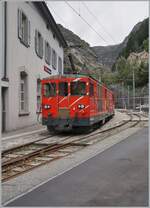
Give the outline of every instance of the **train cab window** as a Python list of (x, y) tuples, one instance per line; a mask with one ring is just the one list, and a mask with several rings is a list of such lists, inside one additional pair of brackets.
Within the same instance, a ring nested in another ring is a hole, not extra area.
[(60, 82), (59, 85), (59, 95), (62, 96), (67, 96), (68, 94), (68, 83), (66, 82)]
[(94, 86), (91, 82), (90, 85), (90, 96), (94, 96)]
[(71, 82), (71, 90), (70, 88), (71, 92), (71, 95), (81, 95), (79, 96), (84, 95), (86, 95), (86, 83), (84, 82), (79, 81), (75, 82)]
[(52, 97), (56, 96), (56, 83), (47, 83), (45, 84), (44, 85), (44, 96), (47, 97)]

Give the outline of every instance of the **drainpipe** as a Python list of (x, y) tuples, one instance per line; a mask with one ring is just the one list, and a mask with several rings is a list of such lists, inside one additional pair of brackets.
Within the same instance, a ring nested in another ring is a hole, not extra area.
[(7, 77), (7, 3), (5, 0), (4, 5), (4, 74), (2, 75), (4, 75), (2, 79), (4, 81), (9, 81)]

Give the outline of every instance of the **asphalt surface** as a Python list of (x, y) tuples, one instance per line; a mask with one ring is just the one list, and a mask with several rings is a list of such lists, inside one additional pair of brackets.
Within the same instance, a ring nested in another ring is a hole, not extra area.
[(125, 140), (115, 145), (109, 149), (67, 172), (53, 179), (32, 191), (8, 204), (6, 206), (36, 206), (34, 207), (43, 206), (112, 206), (148, 206), (148, 128), (144, 128)]

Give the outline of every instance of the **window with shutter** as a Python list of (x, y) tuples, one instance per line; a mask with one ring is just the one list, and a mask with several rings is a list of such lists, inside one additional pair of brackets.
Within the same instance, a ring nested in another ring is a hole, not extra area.
[(55, 50), (53, 48), (52, 53), (52, 65), (53, 69), (55, 69), (56, 71), (57, 65), (57, 56)]
[(41, 59), (43, 56), (43, 37), (41, 35), (41, 41), (40, 39), (41, 43), (40, 51), (41, 55)]
[(18, 35), (19, 39), (22, 39), (22, 30), (21, 26), (22, 24), (22, 20), (21, 15), (22, 17), (22, 12), (19, 8), (18, 10)]
[(48, 65), (50, 65), (51, 53), (51, 49), (49, 44), (46, 40), (45, 42), (45, 60)]
[(31, 42), (30, 29), (30, 21), (28, 19), (28, 45), (29, 47)]
[(37, 47), (37, 38), (38, 32), (39, 31), (35, 30), (35, 49), (36, 53), (38, 53), (37, 50), (38, 52)]
[(26, 72), (25, 71), (21, 71), (20, 74), (20, 84), (19, 93), (20, 97), (19, 95), (20, 100), (20, 104), (19, 107), (20, 105), (19, 111), (20, 111), (19, 113), (20, 115), (28, 112), (28, 76)]
[(35, 31), (35, 49), (37, 56), (39, 56), (42, 60), (43, 56), (43, 38), (40, 32), (36, 30)]
[(20, 9), (18, 9), (18, 38), (19, 38), (21, 43), (25, 45), (27, 47), (31, 46), (30, 45), (30, 23), (27, 17), (24, 12)]
[(37, 112), (36, 110), (37, 113), (41, 111), (41, 80), (39, 79), (37, 79)]
[(62, 61), (61, 57), (59, 57), (58, 62), (58, 73), (61, 74), (62, 74)]

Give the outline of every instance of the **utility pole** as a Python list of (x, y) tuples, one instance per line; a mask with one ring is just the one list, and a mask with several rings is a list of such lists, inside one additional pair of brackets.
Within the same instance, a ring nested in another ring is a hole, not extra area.
[(124, 110), (124, 97), (123, 99), (124, 95), (124, 91), (123, 84), (123, 80), (122, 83), (122, 107)]
[(133, 110), (135, 110), (135, 75), (134, 66), (133, 69)]
[(126, 109), (126, 105), (125, 94), (124, 86), (124, 82), (122, 80), (122, 108), (125, 109)]
[(129, 92), (130, 88), (129, 90), (129, 84), (128, 87), (128, 110), (130, 106), (130, 90)]

